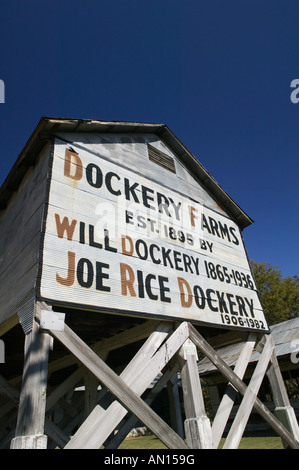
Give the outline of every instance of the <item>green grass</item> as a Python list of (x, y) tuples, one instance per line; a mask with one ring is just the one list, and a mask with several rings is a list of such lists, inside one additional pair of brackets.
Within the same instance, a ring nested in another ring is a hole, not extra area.
[[(266, 437), (262, 436), (264, 437), (243, 437), (240, 442), (239, 449), (282, 449), (284, 448), (280, 437)], [(222, 439), (219, 447), (221, 448), (224, 443), (225, 439)]]
[[(239, 449), (284, 449), (280, 437), (271, 437), (263, 436), (261, 437), (243, 437), (240, 444)], [(166, 449), (166, 447), (156, 436), (152, 435), (151, 436), (147, 436), (132, 438), (128, 438), (124, 440), (118, 449)], [(219, 448), (223, 447), (224, 440), (222, 438)]]
[(145, 436), (133, 438), (126, 438), (119, 447), (119, 449), (167, 449), (167, 448), (156, 436), (152, 435), (148, 436)]

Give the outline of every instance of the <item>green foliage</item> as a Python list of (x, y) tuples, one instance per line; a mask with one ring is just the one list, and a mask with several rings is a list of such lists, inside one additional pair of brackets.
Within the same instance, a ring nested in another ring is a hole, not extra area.
[(299, 280), (298, 276), (288, 277), (283, 278), (283, 277), (280, 271), (277, 267), (272, 267), (269, 263), (256, 262), (252, 260), (251, 265), (252, 270), (256, 283), (260, 298), (268, 324), (271, 325), (294, 318), (299, 315)]

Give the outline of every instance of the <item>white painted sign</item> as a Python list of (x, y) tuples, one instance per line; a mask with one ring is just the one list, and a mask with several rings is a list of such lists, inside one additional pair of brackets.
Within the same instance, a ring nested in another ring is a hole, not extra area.
[[(258, 297), (238, 226), (226, 216), (188, 197), (188, 186), (185, 194), (141, 176), (139, 172), (103, 158), (76, 146), (56, 145), (53, 160), (48, 209), (45, 229), (40, 286), (40, 297), (49, 301), (103, 311), (161, 318), (183, 319), (231, 328), (240, 328), (264, 330), (268, 329)], [(115, 144), (115, 161), (118, 162), (118, 148)]]

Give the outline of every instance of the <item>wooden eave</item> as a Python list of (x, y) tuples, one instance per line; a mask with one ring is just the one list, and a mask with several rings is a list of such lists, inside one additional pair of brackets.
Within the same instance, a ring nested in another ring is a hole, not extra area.
[(181, 142), (170, 130), (165, 124), (157, 124), (116, 121), (103, 121), (80, 119), (68, 119), (62, 118), (42, 117), (18, 158), (2, 186), (0, 189), (0, 210), (4, 210), (11, 196), (17, 189), (29, 167), (33, 165), (40, 151), (47, 141), (59, 132), (73, 133), (77, 132), (84, 133), (114, 133), (155, 134), (161, 138), (173, 151), (178, 157), (190, 170), (196, 177), (203, 187), (217, 203), (237, 224), (241, 230), (253, 223), (253, 221), (233, 200), (221, 187), (185, 146)]

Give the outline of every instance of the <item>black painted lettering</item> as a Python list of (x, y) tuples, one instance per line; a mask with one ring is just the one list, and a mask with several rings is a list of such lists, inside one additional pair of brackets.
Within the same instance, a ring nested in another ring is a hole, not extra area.
[(245, 296), (245, 301), (249, 307), (251, 316), (253, 318), (255, 318), (254, 311), (253, 299), (248, 300)]
[(204, 292), (200, 286), (196, 285), (195, 285), (193, 289), (194, 296), (195, 302), (197, 306), (199, 309), (203, 309), (205, 308), (205, 304), (206, 302)]
[(232, 243), (236, 244), (234, 245), (239, 245), (239, 241), (236, 235), (235, 234), (235, 229), (234, 227), (230, 227), (230, 229), (229, 230), (233, 238)]
[(101, 188), (101, 187), (103, 183), (103, 175), (101, 170), (99, 166), (95, 164), (91, 163), (87, 165), (86, 170), (86, 177), (87, 181), (90, 185), (91, 186), (97, 188)]
[(89, 225), (89, 244), (92, 248), (93, 247), (101, 249), (102, 248), (102, 244), (95, 241), (94, 236), (94, 227), (93, 225)]
[(161, 260), (160, 258), (156, 258), (154, 254), (154, 251), (156, 251), (160, 252), (160, 247), (158, 245), (152, 244), (151, 243), (149, 250), (150, 255), (151, 259), (152, 260), (154, 264), (161, 264)]
[(225, 301), (224, 296), (225, 294), (222, 292), (216, 291), (216, 294), (218, 298), (220, 313), (229, 313), (228, 308), (227, 310), (227, 305)]
[(125, 212), (125, 220), (127, 224), (132, 224), (133, 226), (134, 222), (132, 222), (133, 217), (133, 213), (127, 210)]
[(153, 274), (148, 274), (145, 279), (145, 286), (146, 292), (148, 296), (151, 300), (158, 300), (158, 295), (153, 293), (152, 290), (151, 281), (156, 279), (156, 276)]
[(240, 296), (236, 295), (236, 299), (239, 309), (239, 313), (242, 317), (244, 314), (247, 318), (248, 316), (248, 314), (246, 310), (246, 307), (244, 299)]
[(230, 239), (229, 231), (228, 228), (226, 224), (222, 225), (222, 224), (219, 220), (218, 224), (220, 232), (222, 239), (226, 239), (227, 237), (228, 241), (232, 241)]
[(139, 185), (139, 183), (134, 183), (131, 185), (129, 180), (126, 177), (124, 180), (125, 196), (127, 200), (131, 200), (131, 196), (136, 203), (140, 203), (140, 202), (137, 195), (135, 191), (138, 187)]
[(207, 220), (204, 214), (202, 214), (202, 227), (203, 231), (205, 228), (210, 234), (211, 232), (211, 231)]
[(215, 307), (213, 304), (213, 302), (217, 301), (214, 297), (214, 299), (210, 296), (216, 292), (213, 289), (207, 289), (206, 294), (207, 298), (207, 302), (210, 309), (215, 312), (218, 312), (218, 307)]
[(105, 250), (112, 252), (117, 252), (117, 248), (110, 246), (109, 232), (106, 228), (104, 231), (104, 246)]
[(169, 279), (167, 277), (159, 276), (158, 275), (158, 279), (160, 290), (160, 297), (162, 302), (171, 303), (171, 298), (166, 296), (166, 292), (170, 292), (170, 288), (164, 285), (169, 282)]
[(172, 262), (170, 258), (170, 255), (171, 249), (166, 250), (163, 246), (162, 248), (162, 252), (163, 264), (165, 266), (169, 265), (172, 269), (174, 267)]
[(221, 238), (218, 228), (218, 224), (216, 220), (211, 217), (209, 217), (209, 219), (211, 230), (213, 235), (217, 235), (220, 239)]
[[(150, 202), (147, 201), (154, 201), (154, 196), (153, 198), (152, 194), (154, 194), (154, 190), (153, 190), (150, 188), (143, 186), (142, 187), (142, 195), (143, 205), (146, 207), (151, 209), (155, 209), (155, 207), (148, 203)], [(150, 194), (148, 193), (151, 193), (151, 196)]]
[(85, 223), (81, 222), (80, 221), (79, 230), (79, 240), (80, 244), (85, 244)]
[(108, 172), (106, 175), (105, 179), (105, 183), (107, 188), (110, 193), (114, 195), (119, 196), (121, 193), (120, 189), (117, 189), (117, 190), (112, 187), (111, 182), (112, 178), (116, 178), (119, 182), (121, 178), (116, 173), (112, 172)]
[(141, 228), (146, 228), (146, 224), (145, 217), (140, 215), (137, 216), (137, 222), (138, 220), (137, 226)]
[(180, 219), (180, 214), (181, 202), (176, 203), (172, 200), (173, 199), (169, 197), (169, 201), (170, 201), (173, 207), (175, 214), (176, 219), (179, 221)]
[(185, 272), (188, 272), (193, 273), (193, 271), (191, 266), (192, 260), (191, 262), (191, 257), (188, 255), (184, 253), (183, 254), (183, 259)]
[(171, 214), (169, 210), (169, 201), (167, 197), (162, 194), (158, 192), (157, 193), (157, 201), (160, 214), (164, 212), (167, 216), (171, 217)]
[(77, 279), (80, 286), (86, 288), (90, 288), (93, 282), (94, 275), (94, 271), (92, 263), (89, 259), (85, 258), (81, 258), (78, 263), (77, 266)]
[(103, 285), (103, 280), (105, 279), (109, 279), (109, 274), (104, 272), (103, 273), (103, 269), (109, 269), (109, 265), (105, 263), (99, 262), (97, 260), (96, 265), (96, 290), (108, 292), (110, 292), (111, 288), (109, 286)]
[(138, 256), (141, 260), (146, 260), (148, 257), (148, 250), (146, 242), (141, 239), (136, 240), (135, 249)]
[(182, 256), (180, 252), (176, 251), (173, 252), (174, 257), (174, 261), (175, 267), (176, 270), (183, 271), (183, 267), (180, 266), (180, 264), (182, 261), (181, 256)]
[(138, 290), (138, 297), (140, 298), (144, 298), (145, 296), (144, 283), (143, 279), (143, 275), (142, 271), (138, 270), (137, 272)]
[(234, 295), (232, 294), (227, 293), (226, 295), (228, 300), (230, 309), (230, 313), (233, 315), (238, 315), (238, 312), (234, 310), (234, 306), (236, 305), (236, 302), (233, 301)]
[(191, 259), (194, 265), (196, 274), (198, 275), (200, 274), (199, 269), (199, 258), (194, 258), (191, 254)]

